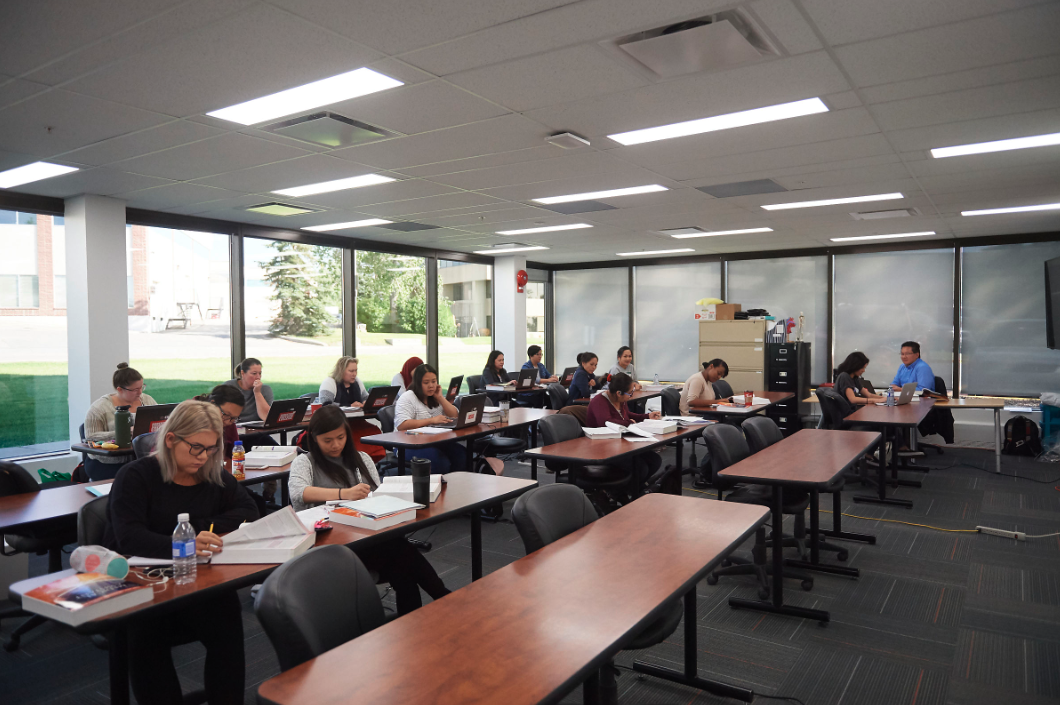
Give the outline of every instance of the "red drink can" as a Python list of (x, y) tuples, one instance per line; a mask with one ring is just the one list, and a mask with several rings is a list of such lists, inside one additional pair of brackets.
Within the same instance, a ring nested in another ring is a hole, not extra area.
[(751, 406), (753, 403), (753, 391), (744, 391), (744, 398), (745, 406)]

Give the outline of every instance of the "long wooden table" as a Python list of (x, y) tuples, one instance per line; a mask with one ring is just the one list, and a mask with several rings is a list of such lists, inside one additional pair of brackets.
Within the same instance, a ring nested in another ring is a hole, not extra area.
[(516, 705), (557, 701), (595, 673), (679, 597), (685, 597), (685, 671), (641, 666), (640, 670), (728, 695), (747, 694), (745, 690), (697, 678), (695, 584), (764, 522), (768, 513), (764, 507), (706, 502), (697, 498), (650, 494), (464, 588), (268, 680), (259, 687), (259, 702), (272, 704), (335, 703), (426, 705), (497, 703)]
[[(852, 423), (879, 426), (883, 434), (879, 444), (880, 449), (878, 471), (877, 496), (857, 495), (853, 498), (855, 502), (881, 504), (910, 507), (914, 504), (911, 500), (899, 499), (886, 496), (886, 485), (891, 483), (894, 487), (905, 486), (919, 488), (922, 484), (918, 481), (898, 478), (897, 451), (899, 430), (903, 428), (915, 428), (933, 408), (935, 401), (928, 399), (922, 399), (902, 405), (889, 407), (872, 404), (865, 404), (844, 419)], [(889, 463), (891, 471), (891, 479), (886, 479), (886, 458), (885, 449), (887, 440), (892, 440), (892, 450)]]
[[(757, 404), (750, 407), (742, 406), (718, 405), (707, 408), (696, 408), (690, 407), (689, 411), (693, 414), (731, 421), (738, 423), (744, 418), (748, 418), (778, 403), (793, 398), (794, 394), (790, 392), (774, 392), (758, 390), (753, 392), (755, 397), (768, 399), (768, 404)], [(742, 396), (736, 393), (737, 397)]]
[[(536, 427), (538, 420), (558, 412), (552, 410), (520, 407), (509, 410), (509, 422), (481, 423), (461, 429), (439, 434), (417, 434), (397, 430), (393, 432), (361, 437), (360, 442), (396, 449), (398, 457), (398, 475), (404, 475), (406, 470), (406, 454), (408, 450), (425, 449), (451, 442), (465, 442), (467, 446), (466, 463), (468, 472), (472, 470), (473, 451), (472, 446), (474, 440), (512, 428), (528, 427), (531, 447), (536, 445), (537, 431)], [(531, 478), (537, 480), (536, 459), (531, 460)]]
[(810, 563), (790, 562), (801, 567), (826, 572), (856, 576), (856, 571), (839, 566), (826, 566), (819, 562), (819, 492), (830, 485), (863, 455), (879, 442), (880, 434), (875, 432), (803, 429), (717, 473), (728, 480), (772, 486), (772, 540), (773, 582), (770, 602), (733, 598), (728, 599), (731, 606), (818, 620), (827, 623), (831, 617), (827, 611), (785, 605), (783, 601), (783, 491), (785, 487), (801, 488), (810, 491), (811, 557)]
[[(97, 620), (90, 621), (74, 629), (80, 633), (110, 633), (109, 647), (110, 701), (113, 705), (129, 705), (127, 626), (134, 620), (172, 612), (221, 593), (262, 582), (279, 564), (252, 564), (218, 565), (204, 564), (198, 566), (196, 581), (192, 585), (177, 587), (169, 580), (161, 590), (155, 590), (152, 601)], [(514, 498), (537, 485), (535, 481), (512, 478), (457, 472), (448, 474), (439, 498), (427, 508), (418, 510), (415, 520), (377, 531), (364, 530), (336, 524), (332, 530), (317, 535), (315, 546), (330, 545), (368, 546), (413, 532), (466, 513), (471, 517), (472, 579), (479, 580), (482, 572), (482, 552), (480, 510), (484, 506)], [(11, 585), (9, 592), (11, 600), (20, 603), (26, 580)], [(132, 573), (130, 579), (145, 582)]]

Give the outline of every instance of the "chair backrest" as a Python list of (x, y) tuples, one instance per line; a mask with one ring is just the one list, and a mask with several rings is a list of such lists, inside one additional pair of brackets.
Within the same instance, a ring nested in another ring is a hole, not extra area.
[(526, 492), (517, 499), (511, 511), (512, 519), (523, 542), (527, 555), (589, 524), (598, 518), (597, 512), (582, 490), (574, 485), (561, 483), (541, 486)]
[(751, 453), (755, 453), (783, 439), (783, 434), (773, 419), (765, 416), (755, 416), (745, 420), (742, 426)]
[(508, 376), (510, 381), (517, 381), (521, 373), (521, 369), (516, 369), (516, 370), (508, 372)]
[(569, 399), (569, 395), (565, 387), (559, 383), (552, 383), (547, 386), (547, 392), (549, 397), (550, 409), (557, 411), (567, 405)]
[(746, 440), (740, 428), (734, 425), (718, 423), (710, 425), (702, 431), (709, 450), (712, 468), (712, 483), (716, 488), (723, 489), (730, 487), (737, 483), (731, 481), (719, 480), (718, 473), (725, 469), (750, 456), (751, 452)]
[(85, 432), (85, 425), (83, 422), (79, 427), (79, 433), (80, 439), (83, 443), (86, 439)]
[(582, 426), (578, 419), (570, 414), (559, 413), (554, 415), (547, 416), (539, 420), (538, 425), (543, 445), (550, 445), (582, 436)]
[(77, 521), (77, 541), (80, 546), (99, 545), (103, 543), (105, 530), (109, 522), (108, 515), (109, 496), (105, 495), (96, 498), (85, 504), (78, 510)]
[(396, 410), (394, 405), (389, 405), (379, 409), (377, 413), (376, 420), (380, 423), (383, 433), (392, 433), (395, 429), (395, 414)]
[(310, 550), (282, 564), (262, 584), (254, 604), (255, 613), (276, 651), (281, 669), (285, 671), (376, 628), (385, 622), (384, 612), (374, 581), (360, 559), (345, 546), (333, 545)]
[(822, 418), (822, 428), (838, 430), (842, 429), (845, 417), (844, 410), (844, 401), (834, 389), (818, 387), (815, 392), (821, 408)]
[(572, 416), (578, 421), (580, 426), (584, 427), (587, 423), (587, 419), (588, 405), (576, 404), (563, 407), (559, 410), (557, 415), (561, 414), (567, 416)]
[(316, 398), (318, 396), (318, 392), (313, 392), (309, 393), (303, 394), (298, 398), (308, 399), (312, 400)]
[(32, 492), (37, 492), (42, 489), (40, 484), (34, 479), (30, 473), (21, 466), (11, 462), (0, 461), (0, 496), (7, 496)]
[(135, 437), (132, 442), (132, 447), (136, 459), (140, 459), (151, 454), (155, 446), (155, 437), (157, 432), (148, 432)]
[(720, 379), (716, 382), (712, 383), (716, 398), (725, 398), (733, 396), (733, 390), (730, 384), (723, 379)]
[(941, 394), (948, 394), (947, 386), (944, 380), (940, 376), (935, 376), (934, 381), (934, 391)]
[(662, 412), (664, 416), (676, 416), (680, 415), (680, 398), (681, 394), (678, 390), (671, 388), (662, 389), (661, 398)]
[(483, 383), (483, 375), (472, 375), (466, 378), (468, 385), (469, 393), (473, 394), (485, 392), (485, 386)]

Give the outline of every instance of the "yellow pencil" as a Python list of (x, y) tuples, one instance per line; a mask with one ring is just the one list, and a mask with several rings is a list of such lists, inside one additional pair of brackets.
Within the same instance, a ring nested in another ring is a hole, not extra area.
[(209, 530), (211, 534), (212, 533), (213, 533), (214, 528), (214, 524), (212, 522)]

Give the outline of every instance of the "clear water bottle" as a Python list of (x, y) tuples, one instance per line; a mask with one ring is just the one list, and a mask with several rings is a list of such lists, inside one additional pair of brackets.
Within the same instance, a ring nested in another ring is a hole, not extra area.
[(653, 385), (655, 385), (655, 386), (659, 385), (659, 375), (657, 372), (654, 376), (653, 381)]
[(179, 586), (194, 583), (197, 576), (196, 543), (196, 533), (189, 520), (189, 514), (182, 513), (178, 515), (178, 524), (172, 536), (172, 553), (175, 584)]
[(892, 407), (895, 406), (895, 401), (893, 389), (888, 388), (888, 391), (886, 401), (886, 406)]

